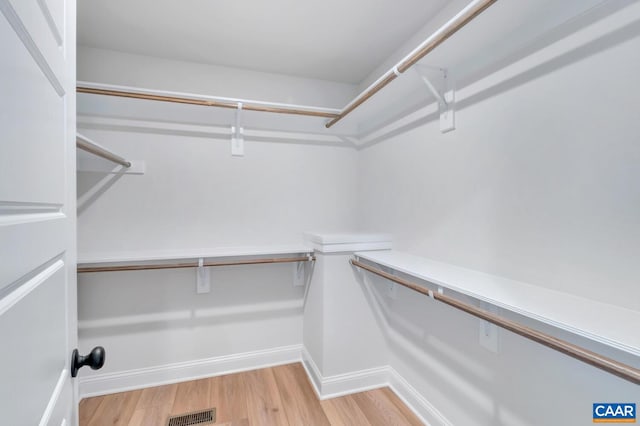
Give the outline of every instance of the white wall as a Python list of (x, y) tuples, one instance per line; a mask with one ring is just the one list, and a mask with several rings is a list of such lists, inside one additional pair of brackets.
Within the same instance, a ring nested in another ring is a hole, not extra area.
[[(435, 121), (363, 150), (360, 155), (360, 214), (365, 228), (394, 231), (394, 247), (420, 253), (428, 257), (527, 282), (606, 301), (640, 310), (640, 290), (635, 262), (640, 232), (640, 188), (635, 184), (639, 174), (640, 149), (636, 140), (640, 125), (637, 119), (640, 92), (634, 83), (640, 66), (637, 50), (639, 29), (634, 25), (591, 44), (576, 55), (567, 55), (572, 62), (555, 61), (540, 68), (530, 80), (515, 78), (496, 90), (510, 89), (496, 94), (487, 88), (488, 96), (457, 112), (457, 130), (442, 135)], [(624, 292), (622, 298), (618, 292), (592, 293), (599, 286)], [(625, 63), (612, 74), (610, 66)]]
[[(194, 269), (84, 274), (79, 275), (79, 335), (82, 347), (89, 349), (98, 344), (107, 349), (108, 361), (101, 373), (111, 373), (192, 361), (300, 344), (302, 339), (302, 325), (303, 287), (292, 287), (292, 264), (258, 265), (248, 267), (218, 267), (211, 270), (211, 293), (198, 295), (195, 291), (195, 273)], [(87, 377), (95, 376), (95, 372), (84, 372)]]
[(354, 271), (349, 262), (352, 253), (320, 254), (319, 268), (324, 268), (324, 291), (323, 295), (324, 307), (323, 330), (324, 348), (322, 373), (326, 376), (332, 376), (385, 366), (387, 361), (386, 343), (373, 314), (374, 310), (367, 302), (366, 294), (354, 279)]
[[(233, 246), (278, 245), (302, 242), (302, 233), (319, 225), (329, 229), (353, 225), (353, 216), (356, 206), (355, 183), (357, 175), (355, 150), (291, 143), (276, 143), (245, 141), (245, 157), (231, 157), (229, 140), (145, 133), (83, 130), (86, 135), (130, 159), (146, 161), (146, 172), (143, 176), (125, 175), (120, 177), (98, 197), (84, 205), (79, 212), (79, 250), (81, 254), (101, 251), (190, 249)], [(85, 193), (102, 175), (81, 174), (79, 196)]]
[(342, 108), (354, 96), (356, 89), (355, 85), (280, 75), (226, 67), (192, 63), (131, 54), (84, 46), (80, 46), (78, 52), (78, 80), (161, 90), (195, 93), (205, 95), (239, 98), (263, 101), (310, 105), (321, 107)]
[[(231, 157), (229, 137), (219, 139), (201, 134), (158, 130), (151, 127), (139, 132), (117, 126), (79, 127), (83, 134), (129, 159), (146, 161), (146, 174), (112, 177), (95, 173), (78, 173), (78, 242), (80, 258), (88, 254), (168, 250), (173, 251), (239, 246), (301, 245), (304, 231), (320, 228), (333, 229), (355, 226), (357, 163), (357, 152), (352, 149), (294, 140), (279, 141), (276, 135), (267, 140), (246, 139), (244, 157)], [(293, 287), (292, 264), (215, 268), (212, 272), (212, 292), (196, 296), (194, 270), (173, 270), (115, 273), (83, 274), (79, 276), (80, 349), (85, 352), (95, 345), (105, 346), (108, 360), (102, 372), (82, 372), (85, 377), (114, 373), (302, 344), (303, 287)], [(351, 86), (161, 60), (83, 48), (79, 58), (79, 79), (100, 82), (266, 100), (329, 106), (346, 102)], [(120, 104), (106, 97), (81, 102), (80, 112), (110, 117), (144, 118), (149, 102)], [(88, 197), (96, 187), (102, 188), (95, 196)]]
[[(104, 192), (81, 207), (78, 218), (80, 256), (88, 253), (157, 250), (188, 250), (217, 247), (301, 244), (303, 231), (319, 226), (330, 228), (352, 225), (355, 208), (356, 154), (354, 150), (290, 143), (246, 142), (246, 157), (231, 158), (228, 141), (185, 136), (93, 130), (85, 130), (87, 135), (128, 158), (146, 160), (145, 175), (124, 175), (105, 186)], [(97, 344), (104, 345), (110, 358), (103, 372), (112, 372), (167, 364), (302, 343), (302, 288), (293, 288), (291, 264), (229, 268), (228, 272), (214, 269), (212, 294), (196, 296), (194, 270), (79, 275), (80, 347), (86, 350)], [(79, 197), (105, 175), (80, 172), (79, 179)], [(228, 313), (198, 318), (198, 311), (224, 308)], [(189, 320), (169, 320), (176, 313), (194, 312), (195, 317)], [(140, 326), (139, 321), (151, 321)]]
[[(638, 8), (634, 6), (608, 21), (610, 34), (573, 49), (559, 59), (538, 65), (496, 87), (485, 87), (482, 96), (462, 101), (456, 117), (457, 131), (441, 135), (434, 120), (360, 151), (359, 209), (364, 228), (393, 233), (394, 249), (603, 301), (636, 310), (640, 309), (640, 292), (637, 262), (640, 246), (640, 148), (636, 139), (639, 133), (640, 88), (635, 83), (640, 72)], [(502, 331), (499, 354), (489, 352), (478, 346), (478, 320), (403, 290), (393, 303), (380, 297), (389, 321), (391, 364), (454, 424), (494, 425), (591, 424), (591, 403), (601, 401), (637, 401), (637, 386), (509, 333)], [(636, 366), (639, 360), (626, 360)]]
[[(280, 143), (246, 142), (246, 157), (231, 158), (228, 141), (183, 136), (87, 130), (85, 134), (127, 157), (146, 160), (146, 173), (142, 175), (123, 175), (79, 210), (78, 233), (80, 256), (88, 253), (157, 250), (179, 251), (214, 247), (300, 244), (303, 231), (320, 225), (329, 228), (352, 225), (355, 208), (356, 154), (354, 150)], [(108, 360), (102, 373), (111, 373), (292, 345), (302, 344), (303, 287), (293, 287), (292, 264), (213, 269), (211, 294), (195, 295), (195, 270), (86, 274), (79, 275), (80, 349), (86, 352), (96, 344), (107, 348)], [(80, 172), (78, 179), (80, 196), (105, 175)]]
[(304, 313), (304, 325), (303, 342), (307, 353), (324, 379), (369, 369), (385, 367), (387, 363), (387, 352), (382, 327), (376, 322), (375, 309), (367, 298), (367, 294), (354, 277), (355, 271), (348, 262), (354, 252), (340, 252), (326, 253), (321, 251), (316, 253), (316, 259)]

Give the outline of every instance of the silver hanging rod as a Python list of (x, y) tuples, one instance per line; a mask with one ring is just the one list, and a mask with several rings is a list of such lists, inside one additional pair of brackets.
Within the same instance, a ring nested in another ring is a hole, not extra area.
[(134, 88), (103, 85), (82, 82), (78, 82), (76, 89), (77, 93), (93, 94), (146, 100), (224, 108), (237, 109), (239, 102), (243, 104), (243, 110), (265, 112), (327, 118), (336, 118), (340, 110), (334, 109), (273, 103), (207, 96)]
[(474, 0), (455, 16), (436, 31), (415, 49), (393, 67), (384, 74), (351, 102), (334, 118), (325, 124), (326, 128), (330, 128), (390, 83), (433, 50), (480, 14), (498, 0)]
[(630, 366), (542, 332), (536, 330), (461, 301), (428, 289), (415, 283), (393, 275), (351, 258), (350, 263), (355, 266), (403, 286), (479, 318), (492, 323), (505, 329), (586, 363), (636, 384), (640, 384), (640, 369)]
[[(130, 271), (167, 269), (196, 268), (200, 266), (197, 260), (193, 262), (172, 263), (160, 264), (133, 264), (114, 266), (97, 266), (77, 267), (77, 273), (103, 272)], [(207, 267), (228, 266), (244, 265), (265, 264), (304, 262), (316, 260), (315, 256), (310, 254), (306, 256), (282, 258), (268, 258), (252, 259), (232, 261), (213, 261), (203, 262), (203, 266)]]
[(122, 157), (110, 151), (80, 134), (76, 134), (76, 147), (80, 149), (115, 163), (123, 166), (127, 168), (131, 167), (131, 163)]

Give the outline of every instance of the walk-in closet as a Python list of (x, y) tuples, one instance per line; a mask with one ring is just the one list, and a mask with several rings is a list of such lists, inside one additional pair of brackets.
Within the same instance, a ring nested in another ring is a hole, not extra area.
[(636, 422), (640, 393), (640, 2), (636, 0), (328, 0), (323, 2), (238, 0), (0, 0), (0, 368), (0, 425), (15, 426), (255, 426), (368, 425), (495, 426), (574, 426)]

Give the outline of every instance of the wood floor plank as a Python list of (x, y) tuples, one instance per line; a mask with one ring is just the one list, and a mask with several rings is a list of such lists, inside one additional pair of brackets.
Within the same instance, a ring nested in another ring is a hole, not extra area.
[(176, 394), (171, 412), (172, 415), (187, 413), (200, 410), (204, 410), (212, 407), (210, 401), (210, 379), (201, 379), (192, 381), (179, 383), (176, 390)]
[(410, 422), (387, 396), (381, 388), (373, 390), (352, 395), (352, 396), (367, 419), (372, 426), (389, 426), (410, 425)]
[(398, 397), (388, 387), (319, 402), (301, 364), (297, 363), (282, 366), (157, 387), (81, 400), (80, 406), (80, 426), (163, 426), (170, 414), (177, 414), (215, 407), (217, 412), (217, 426), (329, 426), (366, 426), (421, 425), (420, 421)]
[(386, 387), (379, 390), (387, 396), (387, 397), (396, 407), (404, 416), (409, 422), (410, 425), (415, 426), (422, 426), (423, 424), (419, 419), (399, 397), (398, 397), (390, 388)]
[(272, 368), (277, 384), (284, 410), (290, 425), (321, 426), (331, 426), (308, 380), (301, 363), (280, 366)]
[(148, 388), (143, 389), (136, 408), (139, 409), (147, 409), (155, 407), (160, 407), (169, 405), (171, 409), (175, 398), (178, 385), (176, 384), (167, 385)]
[[(136, 409), (133, 413), (131, 417), (127, 426), (141, 426), (144, 420), (144, 416), (146, 415), (146, 410)], [(80, 423), (80, 426), (82, 426), (82, 423)]]
[(97, 407), (92, 416), (89, 416), (89, 419), (87, 423), (88, 426), (92, 426), (97, 425), (99, 420), (104, 417), (104, 414), (108, 408), (112, 405), (112, 399), (111, 395), (107, 395), (100, 398), (100, 403)]
[(135, 418), (138, 422), (137, 426), (161, 426), (165, 424), (167, 419), (170, 414), (170, 407), (162, 408), (164, 407), (152, 407), (146, 410), (137, 410), (139, 413), (135, 413), (140, 417)]
[(248, 423), (247, 394), (249, 391), (245, 385), (243, 373), (215, 377), (209, 379), (209, 405), (216, 408), (216, 419), (217, 423), (234, 422), (240, 424), (244, 419)]
[(215, 423), (216, 426), (224, 425), (231, 426), (249, 426), (251, 425), (248, 419), (244, 418), (245, 419), (241, 419), (228, 422), (220, 423)]
[(144, 410), (139, 426), (157, 426), (164, 425), (172, 409), (175, 399), (178, 386), (177, 384), (161, 386), (143, 389), (139, 400), (135, 410)]
[(362, 426), (369, 426), (371, 425), (364, 414), (361, 410), (356, 402), (351, 395), (329, 399), (320, 402), (324, 412), (332, 426), (351, 426), (355, 425)]
[(242, 373), (246, 385), (249, 390), (247, 399), (248, 417), (251, 426), (285, 426), (289, 425), (288, 421), (284, 412), (277, 384), (272, 369), (263, 369)]
[(133, 391), (114, 394), (105, 396), (88, 423), (89, 426), (103, 426), (128, 425), (131, 416), (141, 396), (141, 391)]
[(216, 422), (214, 426), (250, 426), (248, 419), (240, 419), (242, 420), (220, 423)]
[(105, 398), (103, 397), (94, 397), (90, 398), (85, 398), (80, 401), (79, 408), (79, 423), (82, 425), (88, 425), (91, 418), (95, 413), (99, 406)]

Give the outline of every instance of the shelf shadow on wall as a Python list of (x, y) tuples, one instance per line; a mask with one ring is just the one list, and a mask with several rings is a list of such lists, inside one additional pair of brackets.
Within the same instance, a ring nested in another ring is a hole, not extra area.
[(118, 181), (126, 173), (122, 167), (122, 171), (114, 173), (94, 172), (77, 172), (82, 174), (83, 179), (77, 179), (77, 215), (79, 216)]
[[(129, 118), (124, 118), (118, 115), (87, 115), (86, 117), (113, 121), (112, 123), (106, 122), (95, 122), (85, 121), (80, 123), (83, 129), (110, 131), (129, 132), (143, 134), (156, 134), (194, 138), (203, 138), (223, 143), (230, 141), (231, 134), (229, 130), (222, 126), (212, 126), (207, 131), (204, 124), (196, 124), (185, 122), (168, 122), (155, 119), (137, 120)], [(293, 130), (287, 138), (282, 136), (290, 131), (258, 128), (246, 129), (244, 137), (245, 142), (259, 142), (285, 144), (301, 144), (307, 146), (332, 147), (339, 148), (355, 148), (355, 144), (349, 136), (329, 135), (322, 133), (306, 132), (302, 130)]]
[(157, 313), (114, 319), (79, 321), (79, 334), (88, 333), (93, 337), (140, 333), (177, 328), (193, 328), (210, 325), (261, 321), (278, 318), (296, 316), (302, 316), (303, 310), (302, 300), (298, 299), (282, 303), (268, 303), (257, 305), (240, 305), (232, 307), (205, 309), (197, 309)]
[(195, 290), (196, 269), (176, 269), (90, 273), (80, 274), (78, 283), (79, 315), (79, 329), (81, 336), (115, 336), (164, 330), (169, 331), (188, 330), (204, 327), (266, 321), (272, 319), (302, 316), (305, 293), (305, 288), (293, 286), (293, 276), (290, 263), (246, 266), (223, 266), (211, 268), (209, 293), (197, 294)]
[[(470, 348), (477, 337), (477, 320), (467, 316), (462, 316), (437, 302), (432, 302), (425, 296), (418, 296), (410, 290), (399, 286), (396, 300), (385, 300), (386, 280), (378, 277), (364, 276), (361, 282), (374, 303), (378, 304), (387, 324), (387, 335), (392, 353), (398, 358), (417, 369), (426, 380), (430, 388), (440, 393), (440, 398), (450, 401), (464, 401), (460, 406), (467, 418), (477, 419), (479, 423), (488, 420), (490, 425), (501, 426), (527, 424), (525, 420), (517, 415), (517, 404), (513, 401), (505, 403), (505, 399), (497, 396), (497, 388), (508, 388), (511, 384), (509, 374), (505, 374), (500, 355), (482, 357), (474, 356)], [(472, 301), (468, 298), (462, 296), (468, 302)]]

